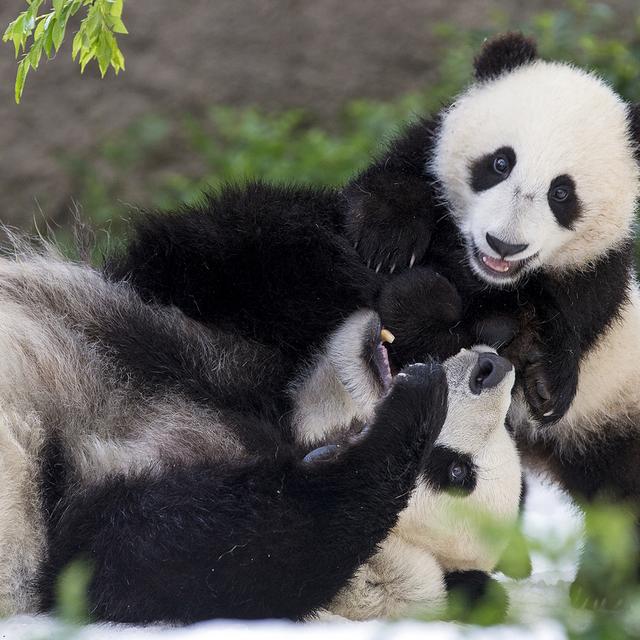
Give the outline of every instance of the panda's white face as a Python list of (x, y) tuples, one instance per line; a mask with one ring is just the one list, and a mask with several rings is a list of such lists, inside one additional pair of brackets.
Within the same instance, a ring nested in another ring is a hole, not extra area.
[(445, 571), (468, 570), (493, 571), (507, 540), (494, 538), (490, 540), (480, 532), (479, 526), (485, 518), (510, 526), (518, 517), (521, 489), (521, 464), (514, 441), (504, 425), (515, 380), (515, 371), (511, 367), (497, 385), (478, 391), (473, 382), (485, 352), (496, 353), (486, 348), (478, 347), (471, 350), (464, 350), (444, 363), (449, 389), (447, 418), (408, 506), (401, 516), (394, 533), (410, 544), (432, 554)]
[(466, 243), (470, 266), (480, 278), (497, 286), (513, 284), (527, 273), (540, 268), (551, 270), (588, 265), (605, 252), (629, 237), (638, 193), (638, 167), (634, 157), (628, 123), (628, 106), (605, 83), (593, 75), (565, 64), (536, 61), (492, 80), (474, 85), (460, 97), (444, 115), (436, 145), (431, 168), (439, 182)]

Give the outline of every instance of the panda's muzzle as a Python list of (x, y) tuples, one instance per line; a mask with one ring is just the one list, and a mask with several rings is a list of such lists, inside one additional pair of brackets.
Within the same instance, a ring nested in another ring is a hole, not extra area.
[(492, 352), (483, 352), (478, 355), (478, 360), (476, 364), (473, 368), (470, 377), (470, 389), (476, 395), (487, 389), (493, 388), (499, 385), (513, 368), (512, 364), (507, 360)]

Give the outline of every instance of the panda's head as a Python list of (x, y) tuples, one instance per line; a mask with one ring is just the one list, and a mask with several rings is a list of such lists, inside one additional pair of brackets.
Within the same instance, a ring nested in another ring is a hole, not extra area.
[[(425, 463), (421, 479), (406, 509), (402, 513), (394, 532), (404, 540), (433, 554), (446, 571), (471, 570), (490, 571), (494, 569), (504, 548), (507, 539), (489, 538), (482, 534), (482, 527), (488, 523), (504, 525), (506, 530), (516, 522), (519, 511), (522, 480), (520, 459), (513, 439), (507, 430), (505, 423), (515, 377), (514, 370), (508, 362), (486, 348), (480, 347), (463, 351), (444, 362), (449, 389), (447, 418), (433, 449)], [(487, 370), (495, 372), (489, 383), (478, 386), (478, 379), (484, 379)]]
[(497, 286), (513, 285), (526, 274), (541, 268), (550, 271), (586, 267), (607, 251), (625, 241), (630, 236), (638, 192), (638, 164), (634, 155), (639, 138), (640, 109), (626, 103), (600, 77), (567, 64), (537, 60), (535, 45), (520, 34), (510, 34), (489, 42), (475, 61), (476, 80), (441, 116), (431, 167), (466, 244), (470, 266), (481, 279)]

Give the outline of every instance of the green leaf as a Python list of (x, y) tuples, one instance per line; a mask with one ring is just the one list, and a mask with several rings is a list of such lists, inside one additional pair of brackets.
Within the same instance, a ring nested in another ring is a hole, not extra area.
[(60, 574), (56, 584), (56, 610), (59, 616), (66, 622), (73, 624), (86, 624), (90, 618), (89, 613), (88, 590), (92, 574), (92, 567), (89, 562), (82, 560), (76, 560), (66, 566)]
[(66, 29), (66, 24), (60, 20), (56, 20), (53, 27), (52, 32), (52, 38), (54, 47), (56, 51), (58, 51), (63, 41)]
[(111, 59), (111, 50), (110, 43), (107, 36), (107, 31), (100, 34), (97, 45), (96, 55), (102, 77), (104, 77), (108, 70)]
[(39, 39), (43, 34), (45, 30), (46, 25), (46, 21), (44, 19), (40, 19), (38, 23), (33, 36), (35, 40)]
[(81, 73), (83, 73), (85, 69), (87, 64), (95, 57), (95, 55), (92, 49), (85, 49), (81, 54), (80, 59)]
[(84, 36), (82, 32), (78, 31), (74, 37), (73, 41), (72, 50), (72, 60), (75, 61), (83, 47)]
[(18, 105), (20, 103), (23, 92), (26, 79), (29, 69), (29, 64), (26, 58), (19, 63), (16, 77), (15, 88), (15, 100)]
[(48, 29), (45, 36), (44, 41), (44, 50), (48, 58), (51, 58), (53, 47), (53, 29)]
[(123, 10), (123, 0), (107, 0), (111, 5), (110, 11), (110, 15), (119, 18), (121, 18)]
[(62, 11), (66, 2), (66, 0), (53, 0), (53, 8), (55, 13), (58, 14)]
[(115, 18), (112, 22), (112, 26), (111, 28), (114, 33), (123, 34), (127, 34), (129, 33), (125, 26), (123, 22), (120, 18)]

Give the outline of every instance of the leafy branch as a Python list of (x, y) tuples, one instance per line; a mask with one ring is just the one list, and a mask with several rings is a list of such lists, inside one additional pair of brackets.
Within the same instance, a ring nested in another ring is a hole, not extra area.
[(72, 48), (72, 60), (78, 60), (82, 73), (88, 63), (96, 59), (103, 78), (111, 66), (116, 73), (124, 69), (124, 57), (118, 45), (116, 34), (128, 34), (127, 30), (122, 20), (123, 0), (47, 0), (50, 10), (40, 13), (46, 0), (26, 0), (28, 8), (9, 24), (3, 36), (3, 42), (13, 42), (15, 49), (16, 59), (20, 58), (15, 83), (15, 101), (20, 103), (29, 69), (37, 69), (44, 53), (49, 60), (56, 54), (62, 45), (70, 18), (85, 7), (86, 13), (74, 37)]

